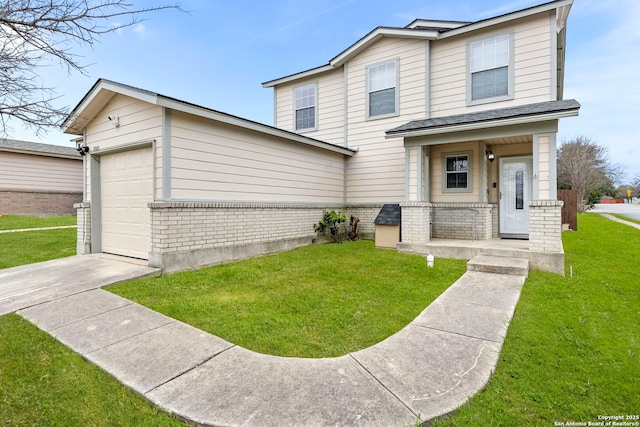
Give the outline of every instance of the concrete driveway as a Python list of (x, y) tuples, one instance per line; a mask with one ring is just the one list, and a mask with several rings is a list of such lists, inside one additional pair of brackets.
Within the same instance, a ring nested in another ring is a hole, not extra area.
[(145, 262), (101, 254), (75, 256), (0, 270), (0, 315), (12, 312), (41, 303), (51, 301), (88, 290), (99, 288), (106, 285), (136, 278), (160, 275), (160, 270), (148, 267)]
[(588, 212), (598, 213), (602, 213), (619, 214), (636, 220), (640, 220), (640, 205), (634, 204), (625, 203), (623, 204), (596, 204), (594, 209), (593, 209)]

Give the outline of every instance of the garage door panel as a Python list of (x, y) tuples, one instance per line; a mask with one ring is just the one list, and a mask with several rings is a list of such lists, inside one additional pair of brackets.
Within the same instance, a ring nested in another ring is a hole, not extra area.
[(147, 259), (150, 248), (150, 212), (147, 204), (153, 200), (153, 160), (151, 148), (141, 149), (102, 156), (101, 162), (102, 218), (102, 251), (132, 257)]

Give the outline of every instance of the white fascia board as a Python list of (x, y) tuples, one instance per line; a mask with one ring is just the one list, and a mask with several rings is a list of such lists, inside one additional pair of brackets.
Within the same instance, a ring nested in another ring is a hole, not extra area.
[(452, 21), (443, 21), (424, 19), (417, 19), (405, 27), (412, 29), (421, 26), (426, 26), (434, 28), (448, 29), (452, 29), (457, 28), (461, 26), (470, 24), (472, 22)]
[(355, 151), (350, 149), (307, 137), (270, 126), (238, 117), (229, 115), (202, 107), (181, 102), (177, 100), (159, 97), (157, 105), (190, 114), (249, 130), (262, 133), (300, 143), (331, 151), (348, 156), (353, 156)]
[[(106, 102), (101, 103), (105, 104), (116, 94), (120, 94), (144, 101), (153, 104), (157, 102), (157, 94), (107, 80), (100, 80), (83, 99), (80, 103), (69, 115), (65, 121), (61, 126), (63, 133), (67, 133), (78, 120), (82, 120), (88, 122), (94, 118), (82, 113), (95, 101), (98, 96), (102, 96), (104, 91), (111, 93)], [(81, 132), (81, 129), (75, 128), (75, 132)]]
[(265, 88), (273, 87), (277, 85), (309, 77), (335, 69), (332, 65), (328, 64), (327, 65), (315, 68), (288, 76), (282, 78), (276, 79), (262, 83), (262, 86)]
[(0, 144), (0, 152), (8, 152), (20, 154), (36, 155), (38, 156), (60, 158), (76, 160), (82, 160), (79, 154), (74, 155), (70, 154), (70, 155), (58, 153), (54, 153), (39, 151), (25, 149), (9, 148), (3, 147)]
[(434, 40), (438, 38), (438, 31), (432, 30), (418, 30), (403, 28), (377, 28), (344, 51), (330, 61), (330, 65), (334, 67), (340, 66), (366, 48), (375, 43), (384, 37), (411, 38), (417, 39)]
[(465, 124), (446, 126), (442, 126), (433, 128), (421, 129), (394, 133), (386, 136), (386, 139), (401, 137), (412, 137), (421, 136), (442, 134), (446, 133), (459, 132), (506, 126), (518, 125), (559, 119), (578, 116), (578, 109), (560, 112), (550, 113), (538, 115), (488, 121), (477, 122)]
[(555, 9), (561, 8), (572, 5), (573, 0), (560, 0), (548, 3), (496, 17), (495, 18), (491, 18), (458, 28), (440, 34), (439, 38), (442, 39), (455, 36), (469, 32), (504, 23)]

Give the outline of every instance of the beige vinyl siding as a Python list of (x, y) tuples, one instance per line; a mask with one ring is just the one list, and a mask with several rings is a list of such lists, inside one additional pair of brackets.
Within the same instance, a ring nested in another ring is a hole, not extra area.
[(549, 161), (551, 153), (550, 152), (550, 135), (539, 135), (538, 140), (538, 151), (539, 155), (537, 175), (538, 185), (538, 195), (539, 199), (550, 199), (551, 197), (550, 179), (551, 175), (551, 166)]
[(342, 202), (344, 179), (343, 155), (252, 131), (203, 119), (174, 111), (172, 118), (172, 198), (177, 200), (293, 202), (306, 202), (331, 203)]
[[(552, 38), (551, 17), (547, 12), (537, 16), (519, 20), (507, 25), (492, 27), (490, 31), (480, 31), (462, 36), (445, 39), (432, 43), (431, 56), (431, 112), (433, 118), (498, 108), (502, 108), (552, 100), (551, 75)], [(506, 33), (514, 31), (514, 98), (510, 100), (467, 107), (467, 42)]]
[(344, 70), (340, 68), (312, 78), (278, 86), (275, 93), (276, 99), (276, 127), (295, 132), (294, 117), (294, 88), (313, 83), (317, 85), (317, 97), (316, 102), (317, 116), (316, 131), (302, 131), (303, 135), (338, 145), (344, 145)]
[[(372, 46), (353, 59), (348, 64), (347, 88), (348, 92), (348, 146), (359, 150), (356, 155), (348, 160), (348, 175), (347, 198), (350, 203), (369, 202), (386, 202), (401, 201), (405, 199), (405, 150), (401, 139), (385, 139), (385, 132), (408, 121), (423, 118), (425, 114), (426, 83), (425, 79), (426, 41), (391, 38), (385, 38)], [(366, 120), (366, 66), (398, 59), (399, 85), (399, 116), (373, 120)]]
[[(484, 173), (484, 153), (478, 153), (478, 142), (473, 141), (469, 142), (434, 146), (431, 147), (430, 187), (431, 201), (437, 203), (477, 203), (480, 199), (480, 189), (481, 177)], [(472, 193), (461, 192), (447, 193), (443, 192), (443, 155), (448, 154), (466, 153), (471, 151), (472, 155), (471, 177), (472, 181)]]
[[(112, 99), (90, 124), (86, 130), (85, 139), (91, 150), (107, 150), (114, 147), (123, 146), (143, 141), (155, 141), (155, 177), (154, 192), (156, 200), (161, 198), (161, 171), (162, 163), (160, 159), (162, 139), (162, 108), (140, 100), (118, 94)], [(108, 116), (119, 116), (120, 126), (115, 127), (113, 122), (108, 120)], [(91, 200), (90, 180), (87, 179), (87, 200)]]
[(31, 190), (77, 192), (82, 191), (82, 162), (79, 155), (78, 160), (31, 154), (0, 151), (0, 189)]

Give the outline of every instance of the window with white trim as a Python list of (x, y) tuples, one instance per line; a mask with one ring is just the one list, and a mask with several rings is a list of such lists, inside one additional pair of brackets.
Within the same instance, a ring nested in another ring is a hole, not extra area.
[(316, 130), (316, 117), (317, 111), (316, 107), (317, 89), (317, 85), (314, 83), (294, 88), (295, 118), (295, 130)]
[(398, 80), (398, 74), (397, 72), (398, 64), (397, 60), (387, 62), (367, 67), (367, 118), (374, 118), (394, 115), (398, 114), (398, 96), (397, 92)]
[(507, 98), (511, 95), (510, 91), (512, 75), (512, 55), (511, 50), (512, 42), (512, 38), (511, 34), (504, 34), (499, 36), (475, 42), (469, 44), (469, 56), (470, 102), (485, 100), (491, 100), (497, 98)]
[(443, 154), (443, 192), (472, 192), (472, 157), (471, 153), (458, 153), (454, 154)]

